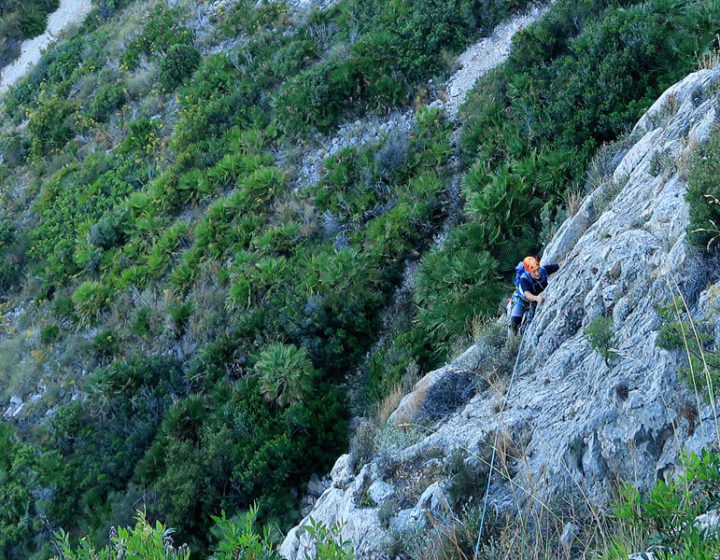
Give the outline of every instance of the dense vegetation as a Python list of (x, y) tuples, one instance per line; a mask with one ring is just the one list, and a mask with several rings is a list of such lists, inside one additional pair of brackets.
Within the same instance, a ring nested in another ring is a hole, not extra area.
[(718, 502), (720, 486), (720, 454), (704, 450), (701, 455), (691, 454), (683, 459), (684, 472), (673, 482), (659, 481), (647, 496), (643, 496), (628, 484), (615, 508), (616, 518), (628, 521), (625, 530), (615, 537), (609, 552), (605, 557), (614, 560), (628, 557), (632, 547), (643, 546), (649, 550), (654, 549), (656, 555), (679, 560), (713, 558), (718, 552), (717, 527), (713, 527), (712, 521), (702, 516), (712, 515)]
[[(362, 15), (351, 2), (297, 21), (283, 4), (240, 3), (218, 15), (214, 35), (201, 42), (186, 22), (192, 13), (181, 6), (171, 9), (158, 2), (109, 24), (98, 12), (75, 37), (58, 45), (4, 101), (7, 124), (28, 122), (1, 139), (4, 158), (3, 283), (9, 302), (26, 301), (28, 328), (5, 337), (3, 383), (7, 395), (34, 390), (32, 378), (44, 380), (47, 406), (67, 402), (33, 431), (17, 430), (6, 437), (7, 491), (19, 505), (4, 522), (8, 558), (51, 553), (47, 532), (59, 527), (90, 534), (95, 543), (104, 543), (109, 525), (130, 525), (135, 508), (145, 506), (149, 516), (179, 528), (179, 537), (197, 551), (207, 547), (212, 514), (245, 509), (256, 500), (263, 521), (273, 518), (286, 527), (298, 518), (296, 496), (311, 472), (324, 472), (346, 444), (346, 373), (358, 365), (377, 337), (381, 313), (402, 276), (404, 261), (426, 248), (442, 223), (450, 129), (438, 111), (420, 110), (413, 131), (381, 139), (377, 145), (342, 150), (326, 161), (320, 183), (293, 190), (293, 175), (278, 166), (278, 149), (295, 158), (282, 133), (298, 134), (312, 125), (287, 118), (289, 83), (327, 63), (330, 46), (341, 52)], [(445, 66), (440, 47), (457, 50), (481, 27), (470, 3), (424, 2), (416, 7), (455, 20), (468, 17), (459, 36), (441, 38), (422, 66), (403, 76), (404, 101), (421, 81)], [(240, 36), (244, 42), (233, 51), (203, 56), (211, 45)], [(404, 32), (387, 13), (382, 33), (398, 39)], [(122, 21), (138, 31), (120, 39), (114, 27)], [(350, 113), (350, 107), (337, 106), (332, 118), (336, 123)], [(409, 37), (404, 44), (418, 51), (422, 37)], [(79, 381), (83, 398), (67, 403)], [(376, 107), (372, 91), (357, 94)], [(33, 471), (30, 481), (12, 474)], [(45, 534), (45, 547), (37, 549), (38, 536)], [(363, 37), (373, 39), (368, 19)]]
[[(30, 75), (4, 98), (1, 127), (0, 272), (5, 328), (0, 344), (0, 385), (5, 402), (13, 395), (36, 398), (0, 431), (2, 494), (7, 507), (0, 516), (0, 558), (47, 557), (56, 553), (49, 533), (65, 528), (67, 557), (77, 536), (85, 533), (98, 550), (106, 544), (109, 525), (130, 526), (137, 509), (145, 507), (148, 519), (178, 528), (177, 539), (199, 554), (207, 552), (222, 509), (232, 516), (257, 502), (259, 520), (286, 527), (298, 519), (297, 498), (311, 472), (325, 472), (346, 444), (348, 413), (367, 411), (410, 371), (428, 371), (464, 344), (478, 318), (492, 313), (519, 256), (538, 249), (564, 215), (565, 200), (583, 185), (585, 166), (600, 145), (622, 136), (662, 90), (695, 67), (697, 53), (709, 48), (720, 29), (720, 6), (713, 2), (556, 2), (541, 23), (518, 34), (510, 61), (481, 80), (467, 105), (462, 144), (467, 169), (462, 180), (463, 216), (436, 246), (453, 202), (449, 185), (452, 128), (440, 111), (421, 107), (427, 99), (426, 80), (443, 74), (466, 44), (525, 3), (422, 0), (410, 3), (342, 0), (327, 10), (297, 13), (284, 4), (240, 0), (217, 11), (190, 3), (102, 4), (76, 36), (54, 46)], [(389, 134), (366, 146), (345, 148), (324, 159), (320, 181), (307, 185), (300, 173), (302, 159), (319, 134), (368, 111), (381, 113), (414, 103), (418, 106), (413, 130)], [(395, 298), (408, 263), (420, 263), (411, 296)]]

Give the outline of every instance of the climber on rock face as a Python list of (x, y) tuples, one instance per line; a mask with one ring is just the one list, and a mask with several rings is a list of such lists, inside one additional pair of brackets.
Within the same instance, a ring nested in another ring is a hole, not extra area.
[(513, 294), (511, 301), (510, 320), (510, 329), (513, 334), (517, 334), (525, 313), (538, 304), (543, 303), (544, 299), (541, 294), (548, 285), (548, 277), (560, 268), (560, 264), (551, 264), (542, 266), (534, 256), (529, 256), (516, 266), (516, 290)]

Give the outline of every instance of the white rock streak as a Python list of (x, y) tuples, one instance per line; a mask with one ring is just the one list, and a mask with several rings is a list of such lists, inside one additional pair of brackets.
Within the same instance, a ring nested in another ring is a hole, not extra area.
[(491, 36), (485, 38), (472, 45), (458, 58), (457, 65), (459, 69), (451, 76), (446, 85), (446, 99), (443, 105), (449, 116), (454, 119), (457, 115), (458, 110), (479, 77), (500, 64), (507, 59), (511, 48), (511, 41), (514, 34), (536, 21), (545, 13), (547, 6), (535, 6), (527, 14), (516, 16), (496, 27)]
[(46, 31), (42, 35), (22, 42), (21, 47), (21, 55), (17, 60), (3, 68), (0, 74), (0, 95), (27, 74), (32, 67), (39, 62), (43, 51), (58, 38), (58, 35), (70, 26), (82, 23), (92, 8), (91, 0), (61, 0), (58, 10), (49, 15)]
[[(496, 27), (491, 36), (484, 38), (470, 46), (458, 59), (456, 65), (458, 69), (439, 90), (446, 92), (442, 99), (437, 99), (429, 105), (445, 110), (452, 120), (456, 120), (459, 107), (463, 103), (479, 77), (505, 60), (509, 54), (513, 35), (518, 31), (528, 26), (540, 18), (547, 11), (547, 6), (534, 6), (528, 13), (515, 16)], [(306, 154), (298, 166), (298, 185), (312, 185), (320, 179), (324, 162), (330, 156), (345, 148), (352, 146), (360, 147), (380, 140), (381, 136), (392, 131), (406, 132), (414, 127), (414, 109), (409, 109), (403, 112), (396, 111), (390, 115), (382, 117), (370, 115), (351, 123), (340, 126), (334, 136), (325, 138), (322, 142), (322, 147)], [(312, 0), (295, 0), (296, 5), (312, 4)], [(316, 0), (316, 4), (324, 0)]]

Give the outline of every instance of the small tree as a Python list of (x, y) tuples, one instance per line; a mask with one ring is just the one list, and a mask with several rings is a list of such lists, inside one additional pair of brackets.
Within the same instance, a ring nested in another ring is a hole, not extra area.
[(615, 334), (613, 321), (611, 317), (606, 317), (602, 315), (595, 316), (583, 333), (590, 344), (603, 358), (609, 367), (611, 361), (617, 357), (617, 353), (614, 348), (615, 344)]

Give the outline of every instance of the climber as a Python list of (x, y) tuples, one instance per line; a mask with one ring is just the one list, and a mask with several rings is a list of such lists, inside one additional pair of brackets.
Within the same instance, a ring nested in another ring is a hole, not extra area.
[(560, 269), (560, 264), (551, 264), (542, 266), (534, 256), (529, 256), (516, 266), (516, 290), (513, 294), (508, 306), (510, 319), (509, 329), (511, 334), (516, 335), (520, 328), (524, 314), (532, 308), (533, 312), (536, 305), (543, 303), (544, 299), (541, 294), (548, 285), (548, 276)]

